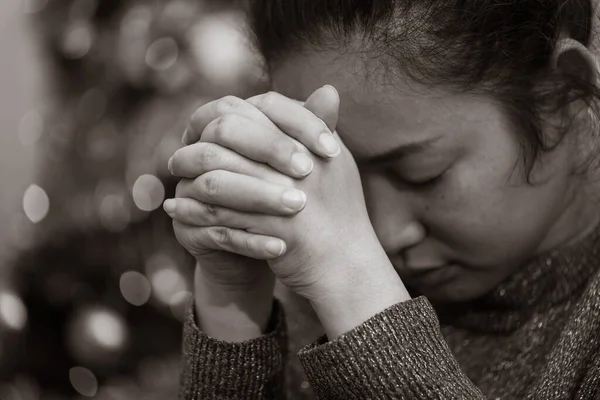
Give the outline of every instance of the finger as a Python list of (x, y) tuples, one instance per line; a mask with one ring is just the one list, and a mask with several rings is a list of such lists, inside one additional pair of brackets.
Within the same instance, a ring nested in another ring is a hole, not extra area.
[(340, 101), (339, 94), (333, 86), (330, 85), (326, 85), (314, 91), (304, 104), (305, 108), (310, 111), (323, 121), (333, 133), (335, 130), (338, 122)]
[(279, 127), (282, 131), (296, 139), (307, 147), (312, 152), (323, 157), (331, 158), (340, 154), (341, 150), (338, 142), (333, 135), (329, 127), (320, 119), (298, 102), (275, 92), (268, 93), (250, 98), (247, 101), (255, 106)]
[(219, 144), (255, 161), (268, 164), (275, 169), (291, 177), (302, 178), (308, 175), (312, 170), (314, 165), (311, 157), (296, 146), (295, 142), (288, 136), (278, 130), (270, 129), (242, 116), (235, 114), (226, 114), (209, 123), (202, 134), (200, 141)]
[(278, 238), (251, 233), (241, 230), (218, 226), (198, 228), (184, 225), (174, 220), (174, 228), (177, 239), (192, 255), (198, 257), (206, 254), (212, 251), (225, 251), (257, 259), (263, 259), (268, 260), (276, 258), (284, 254), (286, 250), (286, 245), (284, 241)]
[(281, 186), (253, 177), (221, 170), (216, 170), (204, 174), (193, 180), (184, 179), (177, 185), (176, 197), (189, 197), (205, 203), (216, 205), (245, 212), (261, 213), (273, 215), (294, 215), (303, 209), (307, 200), (304, 192), (294, 188)]
[(183, 143), (187, 145), (198, 141), (207, 125), (212, 121), (223, 115), (234, 113), (245, 117), (272, 129), (277, 129), (276, 125), (253, 105), (242, 99), (232, 96), (227, 96), (208, 103), (196, 110), (188, 123), (182, 139)]
[(200, 202), (191, 198), (176, 198), (164, 200), (163, 207), (169, 216), (175, 220), (185, 225), (200, 227), (219, 226), (224, 226), (232, 228), (245, 230), (249, 229), (254, 230), (260, 223), (259, 219), (263, 220), (269, 216), (264, 216), (257, 214), (246, 213), (219, 206)]
[(204, 142), (198, 142), (182, 148), (176, 151), (169, 161), (169, 169), (173, 175), (183, 178), (193, 179), (203, 174), (213, 170), (224, 170), (255, 177), (272, 183), (290, 187), (294, 186), (294, 182), (292, 178), (277, 171), (264, 164), (253, 161), (231, 150), (214, 143)]

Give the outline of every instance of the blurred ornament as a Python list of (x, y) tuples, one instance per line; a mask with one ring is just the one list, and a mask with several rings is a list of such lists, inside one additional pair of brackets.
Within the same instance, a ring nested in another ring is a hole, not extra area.
[(72, 367), (69, 372), (69, 378), (71, 383), (76, 391), (80, 394), (87, 397), (94, 397), (98, 390), (98, 382), (96, 376), (88, 369), (81, 367)]
[(125, 349), (129, 339), (129, 331), (125, 321), (122, 317), (112, 310), (102, 307), (82, 307), (73, 317), (68, 329), (68, 344), (73, 356), (82, 363), (94, 365), (110, 365), (116, 362)]
[(42, 117), (37, 110), (31, 110), (22, 116), (19, 125), (18, 136), (21, 143), (26, 146), (31, 145), (38, 141), (42, 135), (44, 130), (44, 122)]
[(145, 60), (148, 66), (157, 71), (163, 71), (173, 66), (176, 62), (179, 55), (179, 47), (176, 41), (171, 37), (164, 37), (156, 40), (150, 45), (146, 53)]
[(140, 306), (146, 303), (149, 299), (151, 295), (151, 287), (147, 278), (142, 274), (136, 271), (128, 271), (123, 274), (120, 279), (120, 289), (123, 296), (128, 302), (136, 306)]
[(85, 56), (90, 50), (95, 39), (92, 27), (88, 22), (83, 21), (79, 21), (72, 24), (66, 31), (63, 36), (60, 47), (65, 57), (71, 59), (79, 59)]
[(134, 183), (132, 191), (133, 201), (140, 210), (145, 211), (152, 211), (161, 206), (165, 196), (165, 192), (164, 185), (155, 175), (146, 174), (139, 177)]
[(24, 193), (23, 202), (23, 208), (26, 215), (33, 223), (39, 223), (46, 217), (49, 211), (50, 204), (48, 196), (44, 190), (36, 184), (31, 184)]
[(37, 13), (38, 12), (42, 10), (47, 6), (48, 0), (23, 0), (22, 2), (23, 8), (23, 12), (29, 14)]
[(15, 331), (19, 331), (23, 329), (27, 322), (27, 310), (21, 299), (15, 294), (8, 292), (0, 292), (0, 318), (3, 326)]

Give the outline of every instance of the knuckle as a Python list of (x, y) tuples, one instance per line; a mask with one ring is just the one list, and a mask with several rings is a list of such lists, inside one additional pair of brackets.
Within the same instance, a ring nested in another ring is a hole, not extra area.
[(202, 208), (203, 206), (203, 210), (204, 218), (207, 222), (208, 223), (214, 223), (218, 221), (219, 219), (219, 209), (218, 207), (211, 204), (203, 203)]
[(204, 143), (200, 149), (199, 156), (197, 160), (203, 169), (203, 170), (207, 170), (216, 164), (216, 162), (218, 159), (218, 152), (216, 147), (209, 143)]
[(209, 229), (208, 233), (212, 241), (217, 245), (224, 245), (232, 243), (232, 234), (231, 230), (225, 227), (214, 227)]
[(267, 110), (271, 108), (273, 103), (275, 102), (277, 95), (274, 91), (269, 91), (258, 98), (257, 104), (256, 107), (261, 110)]
[(237, 97), (232, 95), (228, 95), (220, 99), (217, 104), (216, 107), (218, 113), (223, 114), (227, 113), (238, 106), (240, 101), (242, 101), (241, 99)]
[(220, 187), (221, 183), (219, 177), (214, 174), (207, 173), (203, 175), (198, 178), (198, 183), (200, 187), (200, 191), (208, 198), (210, 199), (214, 198), (218, 195), (220, 191)]
[(215, 137), (216, 141), (222, 143), (226, 138), (228, 133), (235, 125), (237, 120), (237, 116), (233, 114), (225, 114), (220, 116), (216, 124), (215, 131)]

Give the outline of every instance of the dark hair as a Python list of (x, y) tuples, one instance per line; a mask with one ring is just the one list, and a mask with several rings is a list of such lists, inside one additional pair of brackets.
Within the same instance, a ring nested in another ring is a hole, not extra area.
[[(528, 173), (541, 152), (553, 149), (561, 140), (549, 141), (542, 131), (542, 118), (546, 113), (567, 112), (567, 106), (576, 100), (583, 100), (592, 107), (600, 97), (600, 91), (594, 84), (571, 73), (552, 68), (552, 53), (562, 32), (587, 46), (591, 41), (593, 8), (591, 0), (557, 0), (541, 2), (537, 0), (327, 0), (249, 0), (250, 23), (259, 49), (270, 67), (291, 52), (308, 48), (324, 50), (354, 44), (357, 37), (361, 39), (361, 51), (384, 61), (387, 70), (401, 69), (403, 75), (423, 85), (444, 85), (454, 90), (492, 95), (506, 111), (514, 126), (523, 133), (523, 157)], [(572, 126), (570, 118), (561, 118), (559, 139)]]

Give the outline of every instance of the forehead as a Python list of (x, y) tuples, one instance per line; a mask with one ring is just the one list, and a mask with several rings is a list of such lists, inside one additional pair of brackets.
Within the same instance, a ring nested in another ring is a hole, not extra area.
[(316, 89), (327, 84), (333, 85), (338, 91), (341, 99), (339, 120), (337, 129), (345, 143), (353, 153), (365, 157), (383, 152), (390, 147), (440, 137), (456, 141), (468, 133), (497, 126), (503, 119), (498, 108), (488, 99), (429, 88), (410, 83), (398, 76), (391, 78), (378, 71), (377, 65), (370, 68), (359, 58), (350, 54), (341, 55), (324, 52), (308, 52), (288, 58), (273, 68), (272, 75), (274, 90), (302, 102)]

